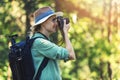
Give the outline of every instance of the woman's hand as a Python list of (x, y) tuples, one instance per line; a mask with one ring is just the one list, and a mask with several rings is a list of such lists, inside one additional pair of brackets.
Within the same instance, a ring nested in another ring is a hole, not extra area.
[(68, 32), (70, 28), (70, 24), (66, 24), (66, 20), (64, 20), (63, 30), (65, 34), (68, 33)]

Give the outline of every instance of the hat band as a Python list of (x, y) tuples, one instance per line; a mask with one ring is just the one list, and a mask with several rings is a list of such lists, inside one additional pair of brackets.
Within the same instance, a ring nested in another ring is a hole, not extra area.
[(54, 14), (54, 11), (50, 10), (40, 15), (35, 18), (35, 22), (36, 24), (39, 20), (52, 14)]

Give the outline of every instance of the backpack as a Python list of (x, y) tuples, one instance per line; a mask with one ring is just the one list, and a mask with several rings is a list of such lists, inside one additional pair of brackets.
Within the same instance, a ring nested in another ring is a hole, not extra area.
[[(21, 41), (18, 43), (16, 43), (15, 38), (18, 36), (16, 35), (12, 35), (11, 37), (10, 35), (12, 46), (10, 46), (10, 51), (8, 56), (9, 58), (9, 62), (12, 73), (13, 80), (32, 80), (35, 73), (34, 65), (31, 52), (32, 43), (33, 43), (35, 39), (40, 38), (42, 37), (38, 37), (30, 39), (29, 36), (28, 38), (27, 36), (25, 41)], [(39, 80), (40, 77), (43, 69), (45, 68), (47, 64), (49, 59), (46, 57), (45, 56), (39, 68), (36, 77), (35, 75), (35, 80)]]

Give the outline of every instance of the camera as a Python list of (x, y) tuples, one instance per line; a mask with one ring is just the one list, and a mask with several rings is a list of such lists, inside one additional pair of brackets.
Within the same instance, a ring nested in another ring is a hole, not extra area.
[(69, 18), (65, 18), (61, 16), (58, 16), (57, 18), (57, 22), (60, 29), (61, 31), (63, 28), (64, 24), (64, 20), (66, 20), (66, 24), (68, 24), (70, 22)]

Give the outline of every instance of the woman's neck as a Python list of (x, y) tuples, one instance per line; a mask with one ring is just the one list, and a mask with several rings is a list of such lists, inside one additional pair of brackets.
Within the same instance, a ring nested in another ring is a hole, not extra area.
[(46, 31), (40, 30), (39, 32), (46, 36), (48, 38), (49, 38), (50, 34)]

